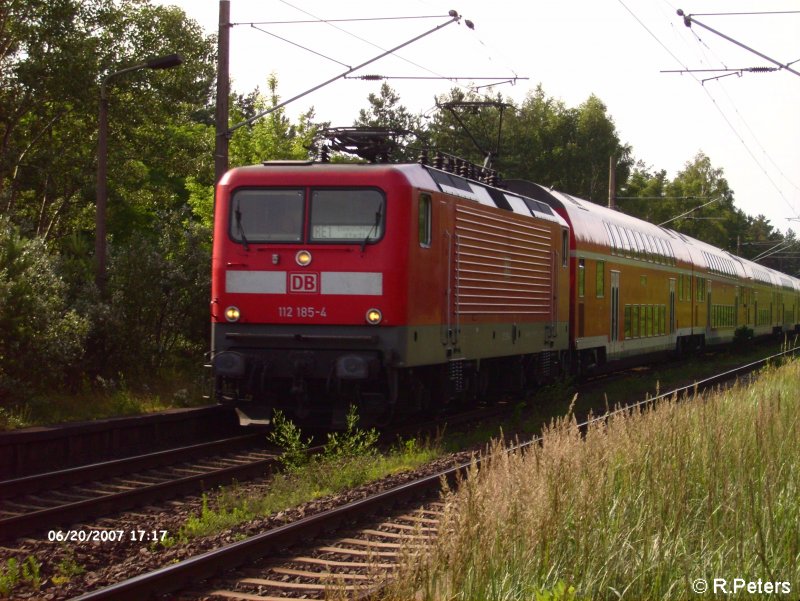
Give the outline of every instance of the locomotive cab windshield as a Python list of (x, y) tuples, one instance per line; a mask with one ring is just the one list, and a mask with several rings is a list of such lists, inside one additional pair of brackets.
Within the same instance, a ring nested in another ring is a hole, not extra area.
[[(235, 191), (232, 196), (229, 234), (232, 240), (245, 245), (257, 243), (279, 243), (362, 244), (375, 243), (383, 237), (384, 227), (383, 221), (385, 200), (382, 190), (368, 188), (358, 189), (348, 188), (310, 189), (307, 194), (305, 189), (246, 188)], [(306, 210), (309, 216), (306, 229)]]
[(241, 189), (234, 192), (232, 199), (230, 232), (231, 240), (245, 244), (282, 242), (286, 243), (301, 242), (303, 233), (304, 193), (303, 189)]

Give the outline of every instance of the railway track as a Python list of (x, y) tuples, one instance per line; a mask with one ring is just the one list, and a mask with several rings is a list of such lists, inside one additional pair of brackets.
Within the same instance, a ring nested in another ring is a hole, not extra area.
[(246, 435), (50, 472), (0, 482), (0, 539), (7, 540), (41, 530), (53, 530), (70, 524), (218, 485), (263, 475), (274, 465), (279, 451), (267, 449), (263, 433), (252, 433)]
[(295, 599), (325, 598), (330, 596), (347, 598), (368, 596), (376, 593), (397, 574), (398, 563), (404, 554), (423, 551), (437, 535), (443, 505), (434, 501), (411, 509), (400, 510), (369, 527), (356, 528), (322, 540), (317, 545), (258, 562), (236, 573), (234, 577), (211, 580), (205, 589), (181, 593), (179, 598), (186, 601), (201, 599), (238, 599), (248, 601), (262, 601), (266, 598)]
[[(77, 601), (122, 600), (141, 600), (168, 593), (175, 599), (253, 599), (320, 598), (337, 587), (348, 596), (364, 597), (379, 590), (391, 576), (402, 548), (422, 548), (436, 535), (438, 507), (436, 501), (443, 480), (453, 487), (471, 464), (464, 463), (375, 495), (305, 518), (189, 559), (80, 596)], [(792, 349), (618, 410), (629, 411), (641, 405), (714, 387), (744, 376), (769, 363), (796, 352)], [(538, 444), (539, 438), (534, 439), (520, 446)], [(219, 575), (230, 570), (235, 572), (220, 579)], [(608, 419), (608, 414), (593, 419)], [(345, 532), (357, 525), (355, 532)], [(588, 421), (578, 427), (588, 427)]]
[(215, 405), (189, 409), (173, 409), (154, 414), (105, 419), (88, 422), (36, 427), (0, 433), (0, 480), (16, 478), (93, 463), (180, 446), (186, 446), (206, 440), (234, 436), (238, 429), (238, 418), (231, 407)]
[[(263, 476), (276, 466), (280, 450), (267, 445), (264, 433), (261, 429), (252, 433), (182, 447), (0, 481), (0, 542), (39, 532), (57, 537), (68, 536), (70, 524), (117, 514), (126, 510), (237, 482), (242, 482)], [(432, 433), (446, 423), (472, 422), (501, 414), (506, 410), (502, 405), (443, 416), (425, 425), (425, 431)], [(399, 434), (406, 436), (417, 432), (421, 429), (413, 424), (403, 424), (382, 436), (391, 443)], [(309, 452), (318, 452), (322, 447), (312, 447)]]

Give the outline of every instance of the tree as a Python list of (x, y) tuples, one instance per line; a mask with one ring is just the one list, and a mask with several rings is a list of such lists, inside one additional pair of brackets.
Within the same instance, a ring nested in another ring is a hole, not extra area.
[(60, 386), (67, 380), (70, 369), (79, 363), (83, 354), (83, 344), (89, 330), (88, 320), (69, 305), (65, 285), (56, 272), (56, 261), (41, 240), (27, 240), (4, 218), (0, 222), (0, 405), (17, 400), (44, 386)]
[(156, 55), (180, 52), (186, 61), (180, 68), (161, 72), (140, 70), (115, 79), (111, 87), (109, 149), (110, 233), (119, 236), (152, 217), (153, 206), (163, 204), (165, 189), (175, 193), (166, 200), (177, 204), (183, 191), (184, 171), (198, 170), (194, 156), (203, 140), (192, 118), (198, 107), (208, 102), (213, 71), (214, 40), (204, 37), (199, 26), (176, 7), (155, 7), (138, 0), (62, 0), (58, 2), (9, 0), (0, 13), (4, 26), (0, 62), (0, 205), (25, 234), (42, 236), (48, 239), (59, 238), (75, 230), (93, 231), (94, 176), (99, 82), (106, 74)]
[[(499, 95), (492, 97), (481, 97), (453, 89), (448, 97), (439, 98), (440, 103), (482, 100), (490, 104), (483, 108), (463, 111), (458, 117), (471, 133), (471, 137), (465, 134), (464, 127), (450, 114), (440, 110), (431, 122), (428, 133), (433, 145), (478, 163), (486, 157), (480, 150), (498, 150), (496, 163), (504, 177), (527, 179), (597, 202), (604, 202), (607, 194), (609, 156), (617, 157), (617, 181), (627, 180), (632, 163), (630, 147), (620, 142), (614, 123), (601, 100), (593, 95), (577, 108), (569, 108), (561, 101), (547, 96), (540, 85), (535, 91), (529, 93), (519, 106)], [(498, 149), (498, 132), (502, 132)], [(500, 105), (505, 105), (501, 114)]]
[(369, 107), (359, 110), (358, 118), (354, 122), (355, 127), (369, 127), (389, 129), (398, 132), (409, 132), (396, 137), (399, 147), (389, 159), (397, 161), (407, 161), (415, 159), (415, 151), (408, 146), (419, 146), (418, 139), (422, 132), (422, 119), (420, 115), (411, 114), (404, 105), (400, 104), (400, 96), (394, 89), (385, 82), (381, 84), (379, 95), (371, 92), (368, 96)]
[[(774, 229), (767, 219), (760, 215), (756, 218), (747, 215), (734, 205), (734, 194), (725, 178), (723, 169), (715, 167), (708, 156), (700, 152), (691, 160), (686, 162), (683, 169), (670, 182), (664, 170), (653, 172), (640, 161), (623, 187), (625, 199), (621, 199), (618, 204), (619, 208), (626, 213), (675, 230), (746, 258), (754, 258), (764, 251), (791, 238)], [(794, 265), (777, 256), (759, 262), (778, 268), (782, 260), (785, 269), (795, 269)], [(644, 197), (641, 201), (634, 197)]]
[(507, 123), (508, 115), (517, 109), (499, 94), (493, 97), (479, 95), (473, 92), (467, 93), (458, 88), (452, 88), (448, 94), (437, 97), (437, 104), (440, 108), (431, 118), (424, 137), (432, 149), (453, 155), (479, 165), (483, 164), (491, 152), (491, 167), (505, 171), (508, 164), (506, 150), (509, 137), (507, 133), (500, 137), (501, 122)]
[[(125, 337), (133, 322), (115, 323), (140, 291), (150, 293), (149, 301), (180, 312), (136, 323), (149, 358), (138, 365), (163, 365), (165, 354), (206, 339), (207, 297), (208, 232), (188, 237), (195, 229), (184, 212), (187, 196), (185, 178), (211, 168), (212, 153), (206, 149), (214, 134), (204, 117), (210, 104), (215, 42), (178, 8), (152, 6), (148, 0), (8, 0), (0, 5), (0, 209), (8, 220), (3, 225), (4, 256), (0, 259), (1, 387), (21, 383), (16, 392), (64, 384), (68, 373), (73, 384), (106, 369), (131, 368), (141, 357)], [(94, 236), (95, 167), (99, 83), (108, 74), (151, 57), (177, 52), (185, 58), (180, 68), (159, 72), (141, 69), (114, 79), (109, 89), (109, 225), (112, 287), (110, 298), (101, 300), (88, 274), (92, 273), (91, 241)], [(153, 254), (165, 267), (149, 271), (152, 281), (137, 272)], [(102, 354), (108, 348), (116, 351), (114, 357)]]

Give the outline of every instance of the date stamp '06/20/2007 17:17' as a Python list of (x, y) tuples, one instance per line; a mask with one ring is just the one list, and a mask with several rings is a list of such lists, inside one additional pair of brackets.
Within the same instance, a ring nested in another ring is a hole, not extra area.
[(162, 542), (168, 537), (168, 530), (126, 529), (105, 529), (99, 530), (85, 529), (79, 530), (50, 530), (47, 535), (47, 539), (52, 542), (75, 542), (79, 543), (88, 542), (109, 542), (121, 541), (142, 542), (146, 543), (155, 542)]

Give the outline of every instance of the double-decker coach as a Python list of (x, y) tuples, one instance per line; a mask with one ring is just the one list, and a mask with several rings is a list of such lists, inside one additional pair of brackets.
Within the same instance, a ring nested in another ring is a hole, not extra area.
[(737, 328), (745, 327), (757, 336), (776, 334), (798, 329), (798, 280), (734, 255), (701, 241), (605, 207), (522, 180), (507, 181), (509, 188), (546, 203), (567, 221), (570, 227), (570, 331), (572, 370), (578, 372), (588, 368), (622, 362), (641, 362), (647, 355), (666, 352), (678, 352), (732, 342)]

